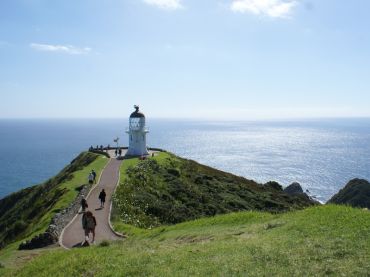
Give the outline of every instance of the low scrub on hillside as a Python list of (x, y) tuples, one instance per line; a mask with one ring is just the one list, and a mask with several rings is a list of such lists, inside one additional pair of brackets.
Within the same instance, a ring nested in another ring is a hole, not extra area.
[(364, 208), (370, 209), (370, 184), (367, 180), (361, 179), (353, 179), (342, 189), (329, 200), (328, 203), (349, 205), (353, 207)]
[(165, 224), (174, 224), (202, 217), (245, 210), (256, 210), (274, 212), (280, 212), (303, 208), (314, 204), (308, 197), (300, 196), (292, 196), (285, 194), (281, 190), (268, 185), (264, 186), (253, 181), (224, 172), (202, 165), (190, 160), (185, 160), (168, 153), (162, 153), (154, 158), (136, 162), (132, 166), (124, 167), (121, 173), (121, 183), (115, 195), (115, 207), (119, 216), (125, 223), (147, 228)]
[[(73, 180), (77, 171), (83, 170), (87, 166), (92, 164), (100, 155), (89, 153), (82, 153), (75, 159), (57, 175), (42, 184), (23, 189), (0, 200), (0, 240), (2, 243), (2, 247), (11, 242), (24, 238), (34, 232), (40, 231), (47, 226), (53, 214), (66, 207), (74, 198), (77, 194), (78, 187), (85, 183), (87, 174), (84, 170), (81, 175), (77, 174), (77, 179)], [(100, 170), (105, 162), (101, 160), (95, 162), (96, 170)], [(69, 184), (73, 179), (72, 184)]]

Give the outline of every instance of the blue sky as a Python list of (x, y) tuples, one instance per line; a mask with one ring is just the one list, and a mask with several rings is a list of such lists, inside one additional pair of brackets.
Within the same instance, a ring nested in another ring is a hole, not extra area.
[(0, 5), (0, 118), (126, 117), (132, 110), (133, 104), (140, 104), (144, 112), (151, 117), (181, 118), (238, 119), (370, 116), (370, 19), (368, 15), (370, 0), (341, 1), (327, 0), (200, 0), (53, 0), (1, 0)]

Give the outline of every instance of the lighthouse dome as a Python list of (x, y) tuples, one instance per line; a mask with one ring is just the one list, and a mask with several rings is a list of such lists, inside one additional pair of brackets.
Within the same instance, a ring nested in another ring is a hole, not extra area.
[(139, 110), (139, 106), (135, 106), (137, 105), (134, 106), (135, 110), (132, 114), (131, 112), (130, 118), (145, 118), (145, 115), (141, 112)]

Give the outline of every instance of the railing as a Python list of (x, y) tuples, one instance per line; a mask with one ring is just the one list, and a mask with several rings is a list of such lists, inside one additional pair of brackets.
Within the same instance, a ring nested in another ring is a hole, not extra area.
[(142, 128), (140, 127), (134, 127), (136, 128), (131, 127), (127, 127), (125, 132), (128, 133), (131, 131), (138, 131), (149, 132), (149, 128), (147, 127)]

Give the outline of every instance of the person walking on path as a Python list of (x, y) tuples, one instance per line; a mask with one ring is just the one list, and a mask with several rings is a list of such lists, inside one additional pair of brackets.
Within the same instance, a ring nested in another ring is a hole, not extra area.
[(88, 180), (89, 184), (93, 184), (94, 180), (94, 175), (90, 172), (88, 176)]
[(84, 230), (85, 238), (83, 245), (87, 242), (88, 244), (89, 238), (89, 234), (92, 233), (92, 241), (90, 242), (94, 243), (95, 241), (95, 229), (97, 224), (96, 219), (93, 215), (91, 211), (86, 211), (83, 216), (82, 219), (82, 226)]
[(96, 177), (97, 175), (94, 169), (91, 171), (92, 176), (93, 174), (93, 180), (95, 184), (96, 182)]
[[(112, 240), (112, 241), (121, 239), (122, 237), (113, 232), (109, 225), (110, 211), (109, 207), (111, 198), (118, 183), (119, 177), (119, 171), (123, 161), (113, 158), (108, 160), (107, 165), (101, 173), (101, 178), (97, 177), (97, 182), (99, 185), (94, 187), (89, 193), (89, 197), (85, 196), (89, 207), (85, 211), (92, 211), (97, 223), (95, 230), (95, 243), (105, 240)], [(70, 249), (80, 246), (84, 241), (84, 229), (82, 229), (82, 218), (85, 213), (80, 213), (70, 221), (63, 231), (60, 236), (60, 242), (63, 247)], [(92, 210), (100, 207), (99, 195), (102, 189), (103, 187), (106, 194), (106, 200), (107, 208)], [(90, 241), (85, 244), (89, 246)], [(90, 235), (90, 240), (92, 239), (91, 233)], [(86, 175), (86, 184), (87, 182), (87, 174)], [(87, 173), (91, 171), (90, 169)]]
[(86, 212), (85, 211), (88, 206), (87, 201), (83, 195), (81, 201), (82, 212)]
[(106, 195), (105, 191), (103, 188), (99, 195), (99, 198), (101, 202), (101, 208), (103, 208), (105, 203)]
[(121, 157), (122, 153), (122, 149), (120, 147), (118, 153), (119, 153), (119, 157)]

